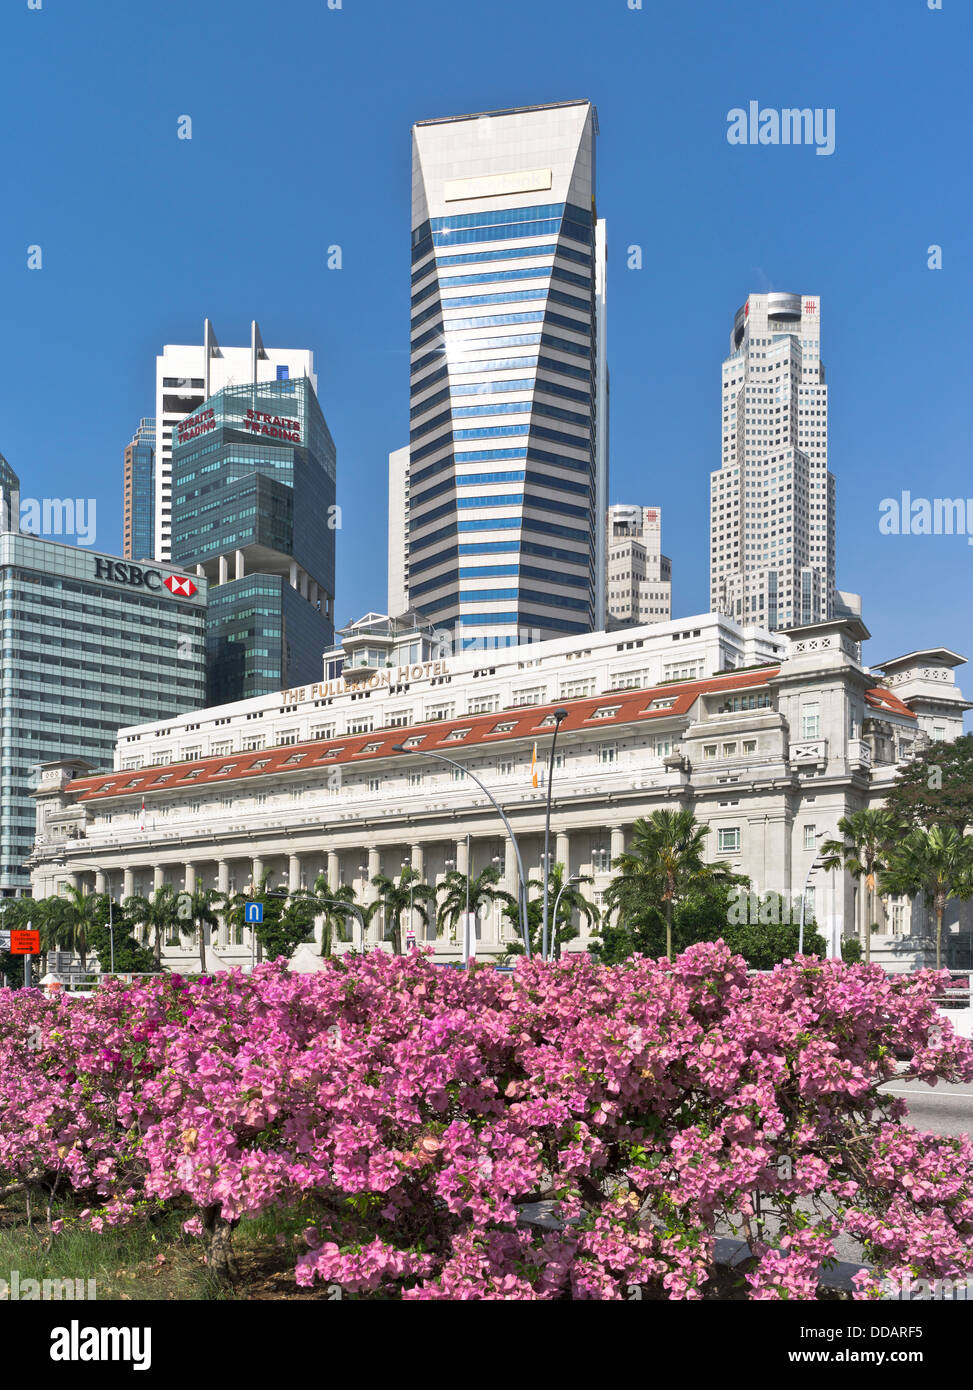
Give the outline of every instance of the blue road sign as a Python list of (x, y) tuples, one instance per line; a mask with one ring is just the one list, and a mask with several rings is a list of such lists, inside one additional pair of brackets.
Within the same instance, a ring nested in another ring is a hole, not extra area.
[(245, 902), (245, 922), (248, 924), (261, 924), (263, 921), (263, 904), (259, 902)]

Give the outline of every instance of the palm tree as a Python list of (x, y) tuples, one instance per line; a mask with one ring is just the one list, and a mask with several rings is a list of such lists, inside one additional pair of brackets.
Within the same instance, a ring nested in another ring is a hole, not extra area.
[(178, 895), (179, 925), (182, 934), (197, 936), (201, 974), (206, 972), (206, 928), (218, 927), (220, 919), (214, 905), (222, 900), (222, 895), (216, 890), (204, 888), (202, 880), (197, 878), (192, 891), (184, 891)]
[[(556, 920), (552, 917), (550, 927), (555, 961), (561, 959), (561, 945), (579, 936), (578, 928), (572, 926), (572, 916), (577, 910), (590, 928), (601, 918), (598, 907), (584, 896), (574, 884), (588, 884), (594, 881), (591, 876), (575, 876), (565, 884), (565, 865), (557, 863), (552, 865), (548, 880), (548, 893), (552, 913), (557, 902)], [(532, 955), (540, 956), (542, 947), (542, 898), (528, 899), (528, 928)], [(509, 906), (504, 908), (504, 914), (519, 931), (520, 918), (518, 904), (508, 894)], [(505, 953), (505, 958), (525, 953), (522, 940), (508, 944)], [(528, 895), (532, 889), (543, 894), (543, 880), (531, 879), (527, 883)]]
[[(281, 911), (283, 907), (283, 900), (280, 894), (270, 891), (274, 872), (268, 868), (262, 874), (257, 884), (251, 886), (247, 892), (238, 892), (223, 896), (223, 912), (228, 925), (238, 928), (246, 924), (245, 904), (249, 902), (260, 902), (264, 909), (263, 918), (268, 921), (268, 908), (271, 914)], [(263, 956), (263, 944), (258, 933), (254, 931), (256, 963), (261, 963)]]
[(449, 871), (436, 889), (436, 894), (442, 897), (436, 916), (437, 933), (441, 935), (446, 930), (451, 936), (462, 916), (468, 909), (475, 917), (482, 908), (502, 904), (505, 911), (508, 906), (516, 911), (517, 906), (516, 899), (508, 892), (495, 886), (501, 878), (501, 870), (495, 865), (489, 865), (474, 877), (455, 870)]
[(326, 873), (322, 872), (317, 875), (311, 888), (298, 890), (291, 898), (307, 901), (315, 906), (316, 913), (324, 916), (320, 955), (330, 956), (334, 939), (343, 932), (349, 919), (358, 917), (356, 913), (350, 913), (337, 904), (354, 904), (357, 894), (353, 886), (349, 884), (331, 888)]
[(138, 894), (126, 898), (122, 905), (133, 921), (141, 923), (149, 932), (152, 939), (156, 969), (160, 968), (163, 940), (168, 940), (180, 927), (179, 906), (179, 897), (173, 885), (164, 883), (153, 891), (150, 897)]
[(830, 872), (843, 867), (856, 879), (864, 877), (866, 890), (865, 903), (865, 921), (863, 927), (866, 963), (870, 962), (871, 926), (876, 875), (887, 866), (896, 838), (902, 834), (902, 828), (892, 813), (884, 808), (870, 808), (857, 811), (839, 820), (837, 828), (843, 838), (824, 841), (820, 851), (824, 869)]
[(81, 888), (68, 884), (65, 888), (66, 909), (64, 913), (62, 930), (64, 943), (78, 954), (82, 972), (85, 971), (89, 931), (97, 922), (97, 895), (89, 895)]
[(672, 960), (672, 925), (675, 906), (691, 893), (740, 880), (725, 860), (707, 864), (703, 859), (703, 841), (709, 830), (708, 825), (698, 823), (691, 810), (655, 810), (648, 818), (640, 817), (633, 823), (631, 847), (613, 861), (612, 867), (618, 871), (606, 890), (605, 899), (609, 910), (617, 908), (625, 915), (633, 915), (648, 905), (662, 905), (666, 922), (666, 957)]
[(402, 870), (398, 882), (381, 873), (375, 875), (370, 882), (379, 890), (379, 898), (365, 908), (365, 920), (370, 923), (373, 917), (384, 907), (386, 916), (386, 931), (391, 924), (393, 952), (397, 955), (402, 953), (401, 919), (404, 913), (414, 910), (419, 916), (424, 926), (429, 922), (429, 911), (425, 903), (435, 903), (436, 890), (422, 880), (418, 871), (407, 864)]
[(946, 906), (951, 899), (969, 899), (973, 894), (973, 838), (948, 825), (933, 825), (932, 827), (915, 829), (903, 839), (891, 854), (887, 868), (879, 875), (883, 892), (906, 894), (913, 897), (921, 892), (933, 906), (936, 917), (936, 968), (941, 969), (942, 922)]

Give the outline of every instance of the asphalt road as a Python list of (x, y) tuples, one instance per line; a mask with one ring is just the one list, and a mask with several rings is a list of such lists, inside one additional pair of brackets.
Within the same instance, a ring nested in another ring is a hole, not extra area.
[(918, 1129), (946, 1135), (973, 1134), (973, 1083), (938, 1083), (934, 1088), (923, 1082), (894, 1080), (882, 1089), (906, 1100), (909, 1107), (908, 1122)]

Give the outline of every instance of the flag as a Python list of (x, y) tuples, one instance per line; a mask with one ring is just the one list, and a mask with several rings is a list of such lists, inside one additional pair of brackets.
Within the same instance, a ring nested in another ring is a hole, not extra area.
[(537, 746), (535, 741), (533, 748), (531, 767), (531, 777), (533, 787), (538, 787), (537, 754)]
[(144, 831), (145, 827), (145, 808), (144, 793), (141, 801), (140, 824), (140, 831)]

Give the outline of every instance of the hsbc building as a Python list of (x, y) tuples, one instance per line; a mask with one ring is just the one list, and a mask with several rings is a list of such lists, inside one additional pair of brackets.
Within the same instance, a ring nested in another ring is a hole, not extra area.
[(7, 531), (0, 533), (0, 572), (3, 586), (2, 627), (4, 657), (0, 720), (4, 757), (0, 760), (0, 894), (9, 895), (29, 887), (29, 877), (22, 866), (31, 848), (34, 826), (33, 791), (37, 765), (54, 746), (79, 767), (111, 768), (118, 729), (142, 721), (184, 714), (205, 704), (206, 578), (163, 562), (130, 560), (30, 535)]

